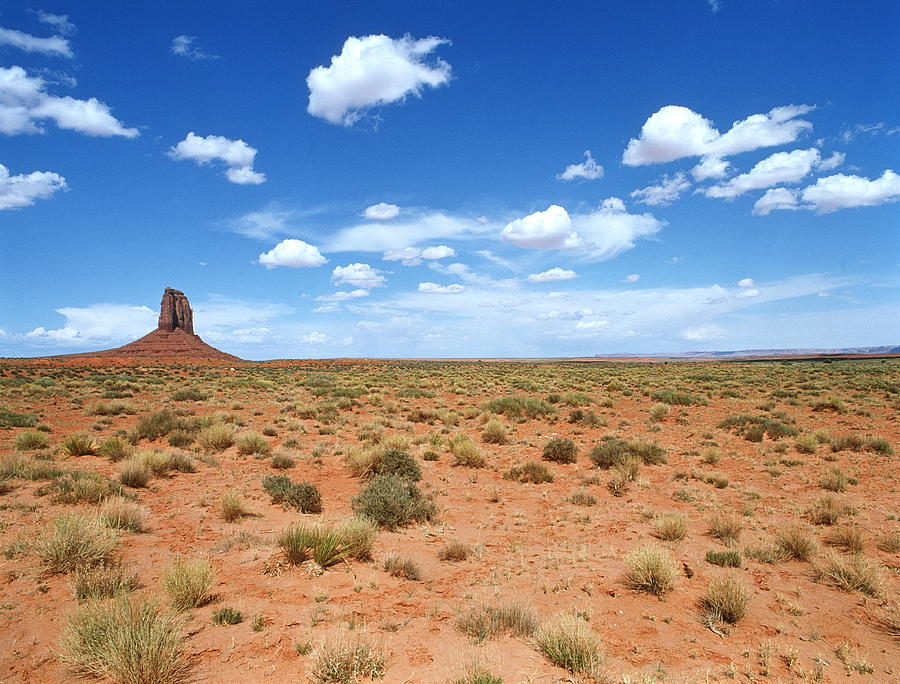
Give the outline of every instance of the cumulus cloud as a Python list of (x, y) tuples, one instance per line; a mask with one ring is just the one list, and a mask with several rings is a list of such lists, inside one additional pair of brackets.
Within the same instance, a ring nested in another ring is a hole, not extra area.
[(298, 239), (285, 239), (277, 244), (274, 248), (267, 252), (259, 255), (258, 262), (268, 269), (283, 266), (294, 268), (305, 267), (317, 267), (327, 262), (326, 258), (319, 252), (318, 248)]
[(382, 258), (387, 261), (399, 261), (406, 266), (415, 266), (423, 262), (421, 260), (436, 260), (456, 256), (456, 251), (451, 247), (443, 245), (440, 245), (421, 249), (414, 247), (409, 247), (402, 249), (384, 251)]
[(563, 172), (557, 175), (558, 179), (567, 181), (580, 179), (585, 180), (592, 180), (602, 178), (604, 174), (604, 168), (593, 159), (590, 149), (584, 152), (585, 161), (577, 164), (571, 164), (566, 167)]
[(171, 52), (178, 55), (194, 61), (219, 59), (218, 55), (208, 53), (195, 44), (198, 37), (187, 35), (179, 35), (174, 38), (171, 45)]
[(820, 214), (833, 212), (843, 208), (874, 206), (897, 201), (900, 197), (900, 176), (888, 168), (880, 177), (873, 180), (855, 175), (838, 174), (818, 179), (815, 184), (803, 189), (802, 200), (807, 203), (809, 208)]
[(764, 216), (776, 210), (792, 210), (799, 209), (797, 195), (796, 191), (786, 188), (771, 188), (761, 197), (755, 203), (753, 209), (753, 214)]
[(634, 273), (626, 276), (623, 282), (630, 283), (628, 284), (634, 283), (639, 281), (641, 277), (640, 274)]
[(17, 30), (0, 27), (0, 45), (20, 49), (26, 52), (70, 58), (74, 57), (69, 41), (60, 36), (42, 37), (37, 37)]
[(673, 161), (680, 158), (697, 156), (715, 158), (732, 155), (760, 148), (784, 144), (794, 141), (804, 132), (812, 128), (810, 122), (796, 118), (815, 109), (806, 105), (776, 107), (766, 114), (755, 114), (734, 123), (730, 129), (723, 134), (718, 131), (711, 122), (689, 108), (675, 105), (667, 105), (651, 115), (643, 125), (640, 137), (630, 139), (623, 156), (623, 163), (630, 166), (636, 166)]
[(680, 197), (681, 193), (689, 188), (691, 184), (684, 172), (680, 171), (670, 177), (667, 173), (654, 184), (631, 192), (630, 196), (634, 198), (640, 203), (656, 206), (667, 206)]
[(828, 171), (838, 167), (844, 163), (846, 156), (844, 153), (838, 152), (834, 152), (827, 158), (822, 159), (818, 162), (817, 167), (820, 171)]
[(461, 293), (465, 290), (465, 286), (458, 284), (452, 284), (444, 286), (431, 282), (422, 282), (418, 284), (417, 292), (428, 294), (457, 294)]
[(738, 281), (738, 286), (742, 288), (750, 288), (754, 287), (755, 283), (752, 278), (743, 278)]
[(368, 264), (356, 262), (345, 266), (339, 266), (334, 268), (331, 276), (332, 281), (338, 284), (346, 284), (363, 289), (369, 289), (384, 286), (386, 281), (380, 270), (374, 268)]
[(45, 91), (46, 83), (42, 78), (29, 76), (25, 70), (17, 65), (10, 68), (0, 67), (0, 132), (8, 135), (44, 133), (39, 121), (50, 120), (60, 128), (74, 131), (91, 136), (105, 137), (118, 136), (130, 138), (138, 136), (140, 132), (135, 128), (127, 128), (111, 114), (109, 106), (95, 98), (80, 100), (68, 96), (62, 97), (52, 96)]
[(300, 341), (307, 344), (324, 344), (329, 340), (328, 336), (322, 333), (317, 331), (313, 331), (313, 332), (300, 336)]
[(380, 202), (366, 208), (363, 213), (364, 217), (371, 220), (378, 220), (383, 221), (390, 220), (397, 217), (400, 212), (400, 207), (396, 205)]
[(527, 278), (528, 282), (539, 283), (543, 283), (570, 280), (576, 278), (578, 274), (573, 270), (569, 270), (555, 267), (543, 272), (534, 274), (530, 274)]
[(317, 66), (308, 73), (307, 84), (310, 92), (307, 110), (309, 114), (322, 118), (331, 123), (353, 126), (370, 108), (404, 100), (409, 95), (419, 96), (424, 87), (437, 87), (447, 83), (451, 76), (451, 66), (440, 58), (425, 61), (435, 49), (451, 41), (442, 38), (432, 37), (416, 40), (409, 36), (393, 39), (385, 35), (370, 35), (362, 37), (347, 37), (339, 55), (332, 56), (330, 66)]
[(691, 174), (697, 182), (701, 182), (707, 180), (716, 180), (725, 177), (728, 173), (730, 166), (730, 162), (719, 157), (711, 156), (706, 156), (691, 170)]
[(808, 186), (801, 191), (793, 191), (783, 188), (771, 189), (754, 204), (753, 214), (766, 215), (776, 210), (810, 210), (820, 214), (830, 213), (844, 208), (875, 206), (900, 201), (900, 176), (888, 168), (880, 177), (873, 180), (855, 175), (836, 174), (818, 179), (815, 184)]
[(62, 327), (48, 329), (42, 326), (37, 327), (25, 334), (26, 338), (35, 343), (64, 346), (90, 346), (134, 339), (144, 335), (155, 327), (157, 322), (157, 313), (146, 306), (134, 306), (115, 304), (98, 303), (85, 307), (65, 307), (54, 310), (66, 319)]
[(716, 325), (705, 325), (687, 329), (682, 332), (681, 337), (686, 340), (691, 341), (705, 341), (722, 339), (726, 339), (726, 333), (722, 328)]
[(636, 240), (656, 233), (666, 224), (649, 214), (631, 214), (626, 211), (624, 203), (616, 197), (605, 199), (599, 209), (589, 213), (570, 215), (564, 208), (553, 204), (547, 209), (510, 222), (501, 232), (501, 239), (517, 246), (536, 249), (577, 249), (586, 257), (593, 260), (609, 259), (633, 247)]
[(797, 183), (817, 167), (821, 160), (819, 151), (813, 147), (809, 149), (775, 153), (755, 164), (749, 172), (734, 177), (726, 182), (707, 188), (702, 192), (708, 197), (731, 199), (753, 190), (767, 188), (777, 185)]
[(33, 205), (36, 200), (49, 198), (54, 192), (67, 190), (68, 186), (64, 177), (56, 173), (37, 171), (27, 174), (10, 175), (9, 169), (0, 163), (0, 210), (15, 209)]
[(195, 135), (191, 130), (187, 136), (168, 151), (168, 155), (175, 160), (192, 160), (198, 165), (203, 166), (215, 161), (222, 161), (227, 167), (225, 175), (230, 182), (238, 184), (260, 184), (266, 181), (265, 175), (254, 171), (253, 166), (257, 150), (240, 139), (234, 140), (221, 136), (211, 135), (203, 137)]

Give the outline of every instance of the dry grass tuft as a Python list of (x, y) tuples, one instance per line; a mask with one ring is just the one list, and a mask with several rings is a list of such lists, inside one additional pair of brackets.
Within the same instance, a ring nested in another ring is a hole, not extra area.
[(661, 596), (672, 589), (677, 575), (677, 568), (674, 560), (669, 552), (661, 548), (652, 546), (646, 546), (632, 552), (626, 559), (628, 570), (625, 577), (626, 584), (633, 589), (650, 593)]

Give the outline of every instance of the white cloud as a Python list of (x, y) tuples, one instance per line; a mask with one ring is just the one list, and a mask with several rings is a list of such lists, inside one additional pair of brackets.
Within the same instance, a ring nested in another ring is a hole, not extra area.
[(711, 10), (713, 13), (717, 13), (720, 9), (720, 0), (707, 0)]
[(249, 212), (239, 217), (229, 220), (226, 224), (231, 231), (246, 237), (261, 239), (270, 239), (277, 235), (292, 232), (289, 224), (294, 212), (280, 208), (276, 205), (272, 205), (260, 211)]
[(302, 335), (299, 340), (304, 343), (311, 344), (324, 344), (329, 340), (328, 336), (318, 331), (315, 331), (308, 334)]
[(424, 87), (437, 87), (449, 82), (451, 74), (451, 66), (439, 58), (429, 62), (424, 61), (437, 47), (450, 42), (445, 39), (432, 37), (416, 40), (409, 36), (393, 39), (385, 35), (371, 35), (362, 37), (348, 36), (339, 55), (332, 56), (330, 66), (317, 66), (310, 71), (307, 80), (310, 93), (307, 111), (314, 116), (320, 117), (331, 123), (353, 126), (370, 108), (403, 100), (410, 95), (419, 96)]
[(557, 205), (552, 205), (547, 209), (510, 222), (501, 233), (501, 238), (517, 246), (538, 249), (578, 249), (581, 255), (593, 260), (603, 260), (611, 258), (633, 247), (637, 239), (657, 233), (666, 223), (648, 214), (631, 214), (626, 211), (624, 204), (618, 197), (605, 199), (600, 208), (590, 213), (569, 215), (565, 209)]
[(336, 302), (362, 298), (370, 295), (370, 291), (366, 289), (357, 289), (350, 291), (337, 291), (330, 295), (317, 296), (316, 301), (331, 302)]
[(900, 176), (888, 168), (880, 177), (873, 180), (855, 175), (838, 174), (818, 179), (815, 184), (805, 188), (802, 193), (802, 200), (808, 204), (809, 208), (820, 214), (829, 213), (845, 208), (871, 206), (894, 202), (900, 199)]
[(810, 123), (796, 117), (812, 111), (813, 107), (807, 105), (778, 107), (765, 114), (755, 114), (734, 123), (726, 133), (720, 134), (710, 121), (685, 106), (667, 105), (651, 115), (643, 125), (640, 138), (631, 138), (623, 155), (623, 164), (635, 166), (672, 161), (680, 158), (697, 156), (718, 158), (765, 147), (785, 144), (793, 141), (812, 127)]
[(707, 180), (715, 180), (725, 177), (728, 173), (730, 166), (730, 162), (719, 157), (711, 156), (704, 156), (701, 160), (690, 172), (696, 181), (701, 182)]
[(338, 284), (346, 284), (363, 289), (371, 289), (375, 287), (380, 287), (385, 285), (386, 281), (381, 271), (367, 264), (358, 262), (343, 266), (338, 266), (334, 268), (331, 277), (332, 281)]
[(60, 36), (44, 37), (38, 37), (16, 30), (0, 27), (0, 46), (6, 46), (20, 49), (26, 52), (70, 58), (75, 57), (68, 40)]
[(277, 244), (274, 248), (267, 252), (259, 255), (258, 262), (268, 269), (283, 266), (294, 268), (303, 267), (317, 267), (327, 262), (326, 258), (319, 252), (318, 248), (298, 239), (285, 239)]
[(753, 214), (764, 216), (775, 210), (792, 210), (799, 209), (798, 203), (797, 192), (787, 188), (773, 188), (766, 191), (766, 193), (755, 202), (753, 209)]
[(754, 287), (755, 283), (752, 278), (743, 278), (738, 281), (738, 286), (742, 288), (750, 288)]
[(68, 96), (62, 97), (50, 96), (45, 89), (46, 83), (42, 78), (29, 76), (19, 65), (7, 68), (0, 66), (0, 132), (9, 135), (43, 133), (43, 129), (38, 122), (45, 119), (53, 121), (59, 128), (71, 130), (91, 136), (109, 137), (118, 136), (131, 138), (139, 135), (137, 128), (125, 128), (122, 123), (113, 117), (109, 107), (95, 98), (80, 100)]
[(15, 209), (33, 205), (37, 199), (48, 199), (54, 192), (67, 190), (68, 186), (64, 177), (56, 173), (36, 171), (28, 174), (10, 175), (9, 171), (4, 165), (0, 164), (0, 210)]
[(595, 320), (589, 321), (581, 320), (576, 323), (574, 327), (577, 330), (595, 331), (605, 329), (609, 327), (609, 322), (605, 320)]
[(812, 171), (820, 163), (820, 153), (816, 148), (775, 153), (755, 164), (749, 172), (736, 176), (724, 183), (707, 188), (703, 192), (707, 197), (731, 199), (753, 190), (767, 188), (784, 183), (789, 184), (797, 183)]
[(604, 169), (593, 158), (590, 150), (584, 151), (585, 161), (577, 164), (571, 164), (566, 167), (563, 172), (557, 175), (558, 179), (567, 181), (579, 179), (588, 180), (592, 180), (602, 178), (604, 174)]
[(171, 45), (171, 51), (175, 54), (189, 59), (195, 61), (219, 59), (218, 55), (208, 53), (201, 48), (195, 45), (196, 36), (180, 35), (174, 38)]
[(417, 292), (428, 294), (457, 294), (461, 293), (466, 289), (462, 284), (452, 284), (444, 286), (431, 282), (422, 282), (418, 284)]
[(257, 150), (240, 139), (234, 140), (221, 136), (211, 135), (203, 137), (195, 135), (191, 130), (187, 136), (168, 151), (168, 155), (175, 160), (192, 160), (198, 165), (202, 166), (214, 161), (224, 162), (228, 166), (225, 175), (230, 182), (238, 184), (259, 184), (266, 181), (264, 174), (253, 171), (253, 166)]
[(36, 15), (39, 21), (52, 27), (63, 35), (71, 35), (77, 30), (75, 25), (69, 20), (68, 15), (59, 15), (46, 12), (41, 10), (37, 10)]
[(528, 282), (539, 283), (543, 283), (561, 281), (573, 279), (577, 277), (576, 271), (563, 269), (558, 267), (555, 267), (543, 272), (534, 274), (530, 274), (527, 278)]
[(689, 188), (691, 184), (684, 172), (679, 171), (671, 177), (667, 174), (657, 181), (656, 185), (651, 185), (641, 189), (632, 191), (629, 196), (636, 198), (638, 202), (654, 206), (667, 206), (679, 198), (681, 193)]
[(67, 346), (95, 346), (100, 344), (127, 341), (143, 336), (155, 328), (157, 321), (157, 313), (146, 306), (134, 306), (100, 303), (84, 307), (65, 307), (54, 310), (65, 317), (65, 324), (60, 328), (50, 329), (40, 326), (25, 334), (26, 338), (36, 343)]
[(401, 249), (388, 250), (384, 252), (382, 258), (387, 261), (399, 261), (406, 266), (415, 266), (423, 262), (421, 260), (436, 260), (456, 256), (456, 251), (451, 247), (443, 245), (440, 245), (421, 249), (414, 247), (408, 247)]
[(510, 261), (496, 255), (491, 250), (478, 250), (474, 253), (493, 263), (509, 270), (515, 270), (515, 265)]
[(823, 159), (817, 164), (817, 168), (821, 171), (828, 171), (838, 167), (845, 162), (846, 155), (843, 153), (835, 151), (827, 158)]
[(874, 136), (877, 135), (893, 135), (900, 132), (900, 126), (888, 128), (886, 122), (878, 122), (869, 124), (863, 123), (852, 126), (843, 130), (840, 135), (840, 139), (845, 143), (851, 142), (856, 138), (862, 135)]
[(397, 217), (400, 212), (400, 207), (396, 205), (380, 202), (366, 208), (363, 213), (364, 217), (371, 220), (379, 220), (383, 221), (390, 220)]
[(761, 292), (757, 289), (752, 287), (746, 287), (735, 294), (735, 298), (743, 299), (754, 298), (760, 296)]
[(681, 335), (684, 340), (693, 341), (704, 341), (725, 339), (727, 336), (724, 330), (720, 327), (716, 325), (705, 325), (684, 330)]
[(626, 276), (626, 277), (623, 282), (630, 283), (634, 283), (639, 281), (641, 277), (640, 274), (634, 273)]
[(323, 248), (327, 252), (383, 252), (391, 250), (401, 250), (427, 241), (445, 239), (461, 239), (482, 235), (490, 231), (495, 230), (495, 226), (463, 217), (448, 215), (441, 212), (429, 212), (404, 221), (378, 222), (367, 222), (343, 228), (337, 231)]

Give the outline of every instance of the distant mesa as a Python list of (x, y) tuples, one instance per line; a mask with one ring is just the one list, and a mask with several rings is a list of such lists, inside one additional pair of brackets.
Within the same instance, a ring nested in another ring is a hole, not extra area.
[(141, 357), (228, 360), (237, 361), (239, 357), (223, 352), (209, 345), (193, 332), (193, 313), (187, 297), (182, 291), (167, 287), (164, 292), (161, 303), (157, 329), (138, 339), (118, 348), (78, 355), (84, 357), (137, 358)]

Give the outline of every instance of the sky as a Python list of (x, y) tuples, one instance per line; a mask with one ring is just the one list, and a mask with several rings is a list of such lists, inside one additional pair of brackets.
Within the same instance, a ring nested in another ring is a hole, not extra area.
[(900, 117), (898, 80), (900, 4), (889, 0), (855, 3), (826, 0), (633, 0), (589, 2), (220, 2), (214, 3), (9, 0), (0, 7), (0, 356), (40, 356), (117, 347), (154, 329), (164, 287), (180, 288), (191, 298), (197, 331), (209, 344), (249, 359), (343, 357), (527, 357), (749, 349), (853, 347), (900, 344)]

